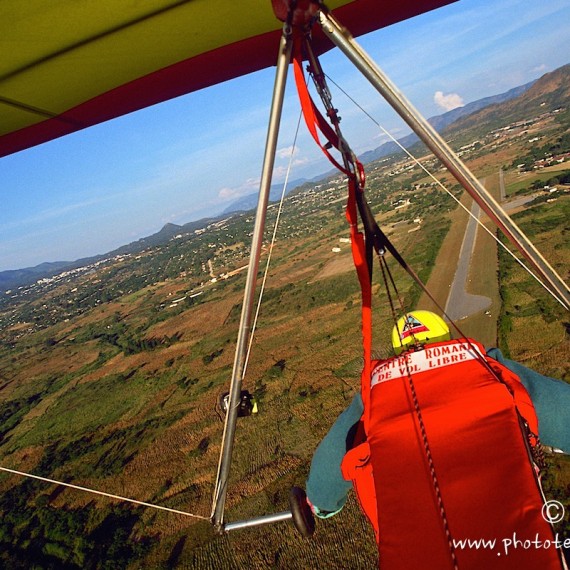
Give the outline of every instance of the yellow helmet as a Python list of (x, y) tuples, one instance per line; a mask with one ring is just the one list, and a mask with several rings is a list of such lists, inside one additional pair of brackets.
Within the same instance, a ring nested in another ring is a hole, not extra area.
[(432, 312), (423, 310), (416, 310), (408, 313), (399, 319), (393, 329), (392, 334), (392, 344), (395, 354), (398, 355), (411, 345), (432, 343), (450, 340), (451, 336), (449, 328), (443, 319), (438, 315)]

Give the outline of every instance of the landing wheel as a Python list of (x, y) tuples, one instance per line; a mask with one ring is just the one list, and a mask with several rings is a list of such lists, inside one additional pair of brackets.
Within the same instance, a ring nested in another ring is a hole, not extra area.
[(289, 501), (294, 525), (301, 535), (308, 538), (308, 537), (312, 536), (315, 530), (315, 521), (310, 507), (307, 501), (307, 497), (305, 491), (298, 487), (292, 487), (292, 488), (289, 494)]

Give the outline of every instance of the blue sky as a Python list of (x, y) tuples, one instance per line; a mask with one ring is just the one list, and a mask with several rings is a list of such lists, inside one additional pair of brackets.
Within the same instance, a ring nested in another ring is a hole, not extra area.
[[(32, 266), (45, 261), (71, 260), (108, 251), (159, 230), (167, 222), (182, 224), (223, 210), (233, 199), (258, 190), (274, 74), (273, 68), (236, 79), (0, 159), (0, 271)], [(454, 4), (359, 38), (358, 41), (425, 117), (441, 114), (452, 107), (505, 91), (534, 79), (570, 61), (570, 1), (557, 0), (541, 3), (530, 0), (461, 0)], [(365, 108), (385, 128), (398, 138), (410, 130), (336, 49), (321, 57), (325, 72)], [(335, 104), (341, 112), (343, 133), (357, 153), (377, 147), (386, 140), (376, 125), (331, 85)], [(288, 81), (274, 182), (283, 182), (300, 110), (291, 73)], [(311, 178), (330, 168), (302, 126), (295, 151), (290, 179)]]

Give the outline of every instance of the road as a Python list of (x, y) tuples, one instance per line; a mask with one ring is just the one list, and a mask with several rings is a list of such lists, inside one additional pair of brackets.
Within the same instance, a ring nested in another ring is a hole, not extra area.
[(208, 259), (207, 262), (208, 267), (209, 271), (209, 274), (212, 279), (216, 278), (216, 276), (214, 273), (213, 269), (213, 265), (211, 259)]
[(499, 171), (499, 178), (500, 202), (504, 202), (506, 198), (506, 194), (504, 180), (504, 172), (502, 168), (500, 168)]
[(463, 240), (456, 270), (450, 289), (445, 309), (446, 314), (454, 321), (457, 321), (467, 317), (477, 312), (488, 309), (491, 305), (492, 301), (489, 297), (471, 294), (466, 291), (470, 265), (475, 242), (478, 224), (477, 223), (481, 212), (480, 208), (474, 201), (470, 212), (475, 216), (469, 218)]
[[(476, 219), (470, 217), (467, 224), (454, 277), (450, 287), (445, 310), (451, 319), (460, 320), (480, 311), (486, 310), (491, 306), (492, 300), (484, 296), (467, 293), (468, 277), (478, 226)], [(508, 212), (519, 209), (534, 199), (536, 194), (517, 197), (505, 203), (506, 197), (503, 169), (499, 169), (499, 181), (500, 201), (504, 210)], [(474, 201), (470, 212), (478, 219), (481, 213), (480, 208)], [(480, 182), (484, 185), (484, 179)]]

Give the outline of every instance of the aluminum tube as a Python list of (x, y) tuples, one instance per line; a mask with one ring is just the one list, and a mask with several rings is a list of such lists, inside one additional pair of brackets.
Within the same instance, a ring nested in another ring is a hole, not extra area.
[(324, 32), (329, 38), (352, 62), (405, 121), (443, 164), (524, 256), (540, 277), (543, 285), (566, 309), (570, 309), (570, 290), (563, 280), (544, 258), (483, 186), (432, 127), (395, 86), (338, 22), (331, 15), (321, 11), (319, 15), (319, 22)]
[(264, 157), (257, 210), (240, 322), (230, 387), (230, 397), (225, 424), (212, 507), (212, 522), (218, 531), (223, 531), (223, 518), (235, 433), (242, 381), (255, 299), (256, 284), (268, 203), (284, 97), (288, 67), (291, 60), (292, 43), (288, 27), (284, 26), (283, 35), (280, 44)]
[(223, 528), (224, 532), (229, 532), (233, 530), (237, 530), (272, 523), (292, 520), (292, 513), (289, 511), (266, 515), (248, 520), (244, 521), (238, 521), (225, 524)]

